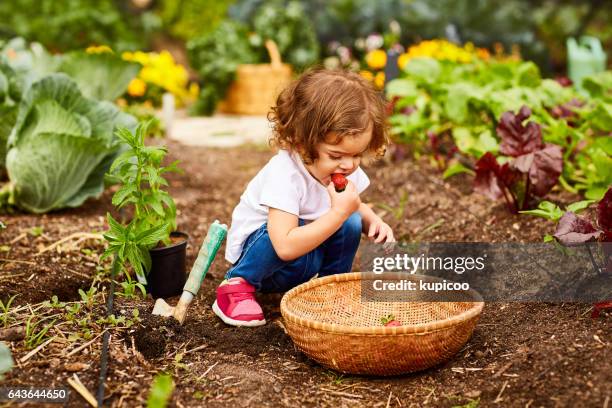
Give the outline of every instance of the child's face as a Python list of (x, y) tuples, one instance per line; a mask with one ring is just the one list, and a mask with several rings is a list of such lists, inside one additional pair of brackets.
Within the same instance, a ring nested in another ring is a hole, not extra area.
[[(351, 136), (344, 136), (338, 144), (323, 142), (317, 145), (318, 158), (311, 164), (306, 166), (309, 172), (320, 182), (324, 185), (328, 185), (331, 180), (331, 175), (335, 173), (341, 173), (345, 175), (349, 175), (355, 171), (360, 163), (362, 155), (367, 149), (372, 137), (372, 125), (362, 133)], [(333, 134), (329, 134), (325, 141), (332, 141), (336, 139)]]

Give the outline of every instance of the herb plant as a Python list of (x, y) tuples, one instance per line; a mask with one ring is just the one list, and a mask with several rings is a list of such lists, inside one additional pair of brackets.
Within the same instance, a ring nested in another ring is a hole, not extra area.
[(145, 276), (151, 268), (151, 257), (148, 251), (161, 242), (168, 245), (170, 233), (176, 229), (176, 207), (173, 199), (162, 187), (169, 185), (162, 175), (168, 172), (178, 172), (177, 161), (165, 167), (161, 164), (167, 152), (166, 147), (146, 146), (144, 141), (150, 122), (140, 124), (134, 133), (124, 128), (118, 130), (116, 134), (129, 148), (119, 155), (112, 165), (110, 171), (111, 178), (119, 182), (121, 186), (112, 199), (112, 203), (119, 209), (130, 206), (133, 210), (133, 218), (127, 225), (123, 225), (108, 213), (107, 218), (110, 229), (103, 235), (109, 244), (101, 259), (115, 254), (121, 264), (129, 263), (141, 281), (146, 282)]

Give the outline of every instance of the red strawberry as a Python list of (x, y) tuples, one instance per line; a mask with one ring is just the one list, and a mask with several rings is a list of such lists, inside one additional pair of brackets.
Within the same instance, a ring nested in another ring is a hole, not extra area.
[(387, 327), (395, 327), (402, 326), (401, 322), (397, 320), (395, 320), (395, 316), (393, 314), (389, 314), (389, 315), (382, 317), (381, 320), (382, 324)]
[(334, 185), (336, 192), (341, 192), (345, 190), (346, 186), (348, 183), (348, 181), (344, 175), (340, 173), (336, 173), (332, 174), (331, 179), (334, 184)]

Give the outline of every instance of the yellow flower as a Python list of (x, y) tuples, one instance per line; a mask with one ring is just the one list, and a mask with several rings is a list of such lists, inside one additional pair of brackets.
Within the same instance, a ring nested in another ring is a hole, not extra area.
[(359, 73), (363, 78), (369, 81), (372, 81), (374, 78), (374, 74), (373, 76), (372, 72), (365, 70), (361, 70)]
[(385, 67), (386, 61), (386, 55), (385, 51), (381, 50), (374, 50), (367, 53), (365, 57), (365, 60), (368, 66), (373, 69), (381, 69)]
[(399, 70), (403, 70), (411, 58), (411, 55), (408, 53), (404, 53), (400, 55), (398, 59), (398, 67), (401, 69)]
[(381, 71), (376, 74), (374, 81), (375, 86), (381, 89), (384, 87), (385, 81), (385, 75), (383, 71)]
[(105, 45), (101, 45), (97, 46), (93, 45), (88, 47), (87, 47), (85, 51), (89, 54), (112, 53), (113, 52), (111, 48), (109, 46)]
[(138, 78), (134, 78), (129, 84), (127, 90), (129, 95), (133, 97), (139, 97), (143, 96), (146, 90), (146, 84), (142, 79)]

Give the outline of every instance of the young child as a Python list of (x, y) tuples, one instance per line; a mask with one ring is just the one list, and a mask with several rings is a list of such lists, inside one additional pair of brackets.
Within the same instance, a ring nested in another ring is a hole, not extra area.
[[(218, 288), (213, 310), (226, 324), (237, 326), (257, 326), (265, 324), (263, 312), (254, 295), (255, 291), (270, 292), (284, 292), (315, 277), (350, 272), (362, 232), (377, 243), (395, 241), (391, 228), (365, 204), (360, 201), (359, 194), (369, 186), (369, 179), (359, 165), (364, 155), (380, 157), (388, 144), (383, 97), (371, 84), (355, 73), (317, 69), (307, 72), (281, 93), (269, 116), (274, 132), (272, 144), (280, 150), (249, 183), (233, 213), (227, 240), (226, 259), (233, 265)], [(345, 190), (337, 193), (330, 177), (335, 173), (343, 174), (349, 180)]]

